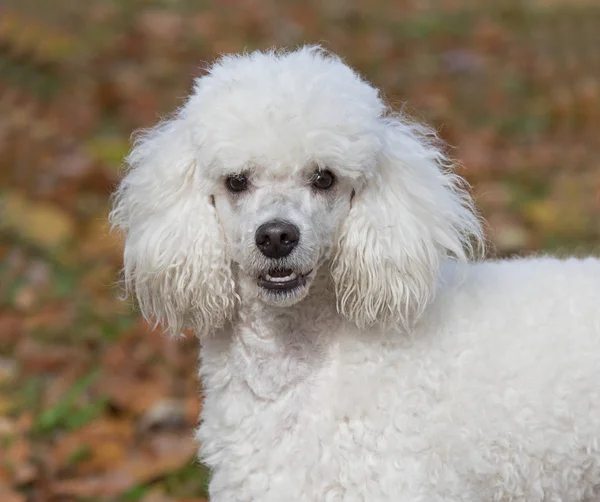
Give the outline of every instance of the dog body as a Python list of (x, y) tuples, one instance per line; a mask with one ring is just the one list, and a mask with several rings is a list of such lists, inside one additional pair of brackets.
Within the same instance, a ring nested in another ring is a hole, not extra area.
[(265, 308), (261, 302), (244, 304), (240, 311), (240, 322), (203, 341), (201, 375), (205, 391), (203, 422), (198, 432), (202, 457), (212, 469), (211, 496), (214, 501), (376, 501), (405, 502), (470, 501), (600, 501), (600, 330), (597, 299), (593, 293), (600, 291), (600, 261), (538, 259), (481, 263), (463, 268), (452, 263), (444, 265), (440, 290), (413, 332), (362, 330), (336, 313), (333, 288), (314, 292), (303, 304), (283, 310)]
[(498, 262), (475, 262), (484, 237), (471, 199), (431, 131), (389, 111), (375, 89), (337, 58), (311, 46), (291, 52), (256, 53), (222, 58), (196, 81), (192, 95), (175, 116), (140, 136), (127, 160), (130, 167), (115, 196), (112, 223), (126, 234), (124, 272), (127, 288), (136, 294), (142, 314), (177, 334), (187, 327), (201, 338), (201, 377), (204, 387), (200, 456), (212, 469), (210, 495), (213, 502), (347, 501), (383, 502), (490, 501), (596, 501), (600, 499), (600, 260), (594, 259), (561, 261), (545, 258)]

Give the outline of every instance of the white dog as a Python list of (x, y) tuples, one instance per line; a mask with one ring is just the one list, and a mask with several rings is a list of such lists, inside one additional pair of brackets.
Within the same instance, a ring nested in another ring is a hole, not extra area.
[(389, 112), (377, 91), (339, 59), (313, 46), (290, 52), (272, 52), (223, 57), (196, 81), (193, 93), (176, 115), (138, 138), (128, 159), (129, 169), (116, 195), (112, 221), (126, 233), (124, 276), (143, 313), (176, 334), (187, 326), (200, 336), (204, 405), (199, 433), (201, 458), (211, 469), (210, 495), (213, 502), (360, 501), (377, 502), (600, 501), (600, 261), (596, 259), (558, 261), (550, 258), (468, 263), (481, 241), (480, 222), (467, 195), (429, 131)]

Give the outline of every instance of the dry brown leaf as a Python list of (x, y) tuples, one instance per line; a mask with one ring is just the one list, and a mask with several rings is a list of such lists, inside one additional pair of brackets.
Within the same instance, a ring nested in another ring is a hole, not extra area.
[(169, 394), (167, 386), (167, 382), (160, 380), (143, 380), (132, 378), (132, 375), (124, 375), (115, 374), (111, 375), (106, 375), (99, 384), (100, 390), (109, 400), (111, 404), (123, 410), (127, 410), (135, 414), (140, 415), (144, 413), (148, 410), (156, 403), (166, 398)]
[(155, 487), (148, 491), (143, 498), (141, 502), (175, 502), (173, 498), (165, 493), (164, 489), (160, 487)]
[(31, 459), (31, 446), (28, 440), (24, 437), (19, 435), (11, 441), (4, 451), (2, 457), (0, 457), (0, 479), (7, 476), (10, 480), (10, 484), (17, 486), (23, 485), (31, 482), (37, 477), (38, 471)]
[(124, 419), (120, 420), (105, 418), (100, 418), (80, 429), (70, 433), (60, 438), (53, 451), (53, 464), (58, 468), (68, 467), (72, 463), (72, 459), (84, 450), (86, 455), (74, 468), (79, 475), (107, 472), (113, 469), (115, 465), (120, 465), (125, 459), (134, 434), (132, 421)]
[(38, 469), (34, 463), (30, 462), (26, 462), (19, 465), (15, 468), (14, 475), (14, 484), (17, 486), (21, 486), (29, 484), (37, 478), (39, 474)]
[(134, 481), (127, 473), (118, 471), (113, 471), (108, 474), (88, 477), (53, 481), (49, 486), (49, 490), (54, 496), (61, 497), (75, 497), (80, 498), (103, 497), (112, 497), (117, 495), (134, 486)]
[(26, 434), (30, 432), (34, 421), (34, 417), (31, 411), (25, 411), (18, 416), (16, 421), (17, 431), (21, 434)]
[(0, 499), (3, 502), (26, 502), (26, 497), (22, 494), (7, 488), (0, 487)]
[(84, 497), (97, 497), (114, 496), (136, 485), (150, 482), (160, 478), (170, 472), (177, 470), (194, 461), (197, 446), (192, 437), (164, 433), (145, 438), (143, 448), (135, 450), (128, 456), (120, 461), (111, 463), (110, 469), (100, 473), (65, 480), (57, 480), (52, 483), (51, 490), (54, 495)]
[(133, 476), (137, 483), (144, 483), (160, 477), (165, 474), (181, 468), (195, 461), (198, 445), (191, 435), (161, 432), (151, 437), (144, 446), (144, 454), (134, 459), (132, 459), (126, 464), (125, 468)]
[(46, 303), (38, 307), (26, 316), (23, 322), (24, 329), (28, 332), (35, 330), (51, 327), (68, 329), (75, 321), (77, 313), (76, 307), (73, 303), (64, 301), (55, 301)]
[(2, 335), (0, 338), (0, 349), (5, 345), (7, 346), (11, 345), (22, 337), (24, 320), (22, 316), (15, 313), (3, 313), (0, 317), (0, 332)]
[(13, 476), (10, 467), (0, 460), (0, 498), (3, 494), (2, 487), (9, 487), (12, 483)]
[(37, 373), (56, 372), (69, 367), (73, 367), (74, 361), (79, 360), (82, 352), (75, 347), (60, 345), (52, 345), (40, 342), (32, 338), (26, 338), (17, 346), (17, 356), (22, 366), (23, 370), (29, 373)]
[(5, 416), (0, 416), (0, 442), (4, 438), (10, 437), (15, 435), (17, 430), (17, 424), (15, 420)]

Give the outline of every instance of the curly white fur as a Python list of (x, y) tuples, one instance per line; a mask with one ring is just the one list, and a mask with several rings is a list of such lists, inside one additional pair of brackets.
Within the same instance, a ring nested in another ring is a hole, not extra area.
[(221, 325), (232, 316), (236, 300), (230, 262), (224, 243), (212, 237), (218, 225), (209, 195), (202, 192), (197, 167), (197, 154), (182, 111), (178, 117), (142, 134), (137, 140), (134, 149), (127, 159), (131, 169), (115, 195), (115, 207), (111, 214), (113, 224), (127, 233), (124, 257), (124, 275), (128, 291), (135, 291), (142, 314), (149, 320), (154, 318), (172, 333), (178, 334), (186, 325), (201, 334)]
[[(599, 501), (600, 493), (600, 261), (596, 259), (560, 261), (548, 258), (476, 263), (467, 261), (482, 244), (481, 228), (471, 200), (430, 131), (388, 111), (375, 89), (336, 57), (312, 46), (289, 52), (262, 52), (220, 58), (195, 84), (193, 94), (174, 117), (139, 137), (128, 159), (130, 168), (117, 192), (111, 220), (126, 233), (124, 278), (137, 297), (143, 314), (176, 333), (190, 326), (202, 339), (200, 375), (204, 386), (200, 455), (213, 471), (209, 491), (213, 502), (364, 501), (374, 502)], [(264, 256), (254, 241), (257, 227), (272, 220), (283, 220), (296, 226), (300, 239), (288, 257)], [(270, 272), (284, 269), (303, 279), (290, 291), (274, 292), (264, 284)], [(311, 186), (314, 175), (326, 169), (335, 175), (335, 184), (324, 190)], [(247, 187), (238, 193), (227, 188), (227, 178), (243, 174)]]
[(461, 189), (461, 180), (444, 169), (449, 163), (436, 146), (431, 132), (424, 128), (407, 122), (401, 117), (383, 118), (382, 146), (377, 163), (378, 170), (358, 197), (342, 227), (340, 241), (331, 268), (336, 287), (339, 311), (362, 327), (378, 322), (399, 323), (408, 328), (407, 322), (426, 308), (436, 284), (441, 260), (449, 254), (463, 261), (473, 252), (472, 237), (481, 244), (479, 223), (474, 213), (469, 196)]

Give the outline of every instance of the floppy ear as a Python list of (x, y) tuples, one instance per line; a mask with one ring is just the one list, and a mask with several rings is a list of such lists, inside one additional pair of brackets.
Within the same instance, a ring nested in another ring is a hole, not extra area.
[(449, 256), (464, 261), (474, 250), (475, 245), (483, 242), (479, 219), (474, 210), (470, 196), (462, 187), (463, 180), (449, 171), (450, 164), (435, 144), (436, 137), (424, 127), (408, 123), (400, 117), (382, 117), (382, 149), (378, 157), (376, 171), (365, 182), (354, 198), (350, 213), (342, 227), (336, 253), (332, 262), (332, 274), (336, 288), (338, 310), (361, 327), (378, 322), (386, 324), (399, 323), (407, 330), (424, 309), (434, 294), (442, 259)]
[(162, 123), (139, 136), (126, 160), (129, 168), (114, 196), (114, 205), (110, 217), (112, 224), (126, 234), (123, 270), (127, 293), (135, 293), (143, 316), (160, 324), (172, 334), (179, 334), (184, 327), (192, 328), (199, 336), (222, 326), (232, 314), (236, 299), (230, 263), (209, 193), (203, 186), (199, 173), (200, 151), (194, 146), (184, 113), (180, 112), (174, 119)]

